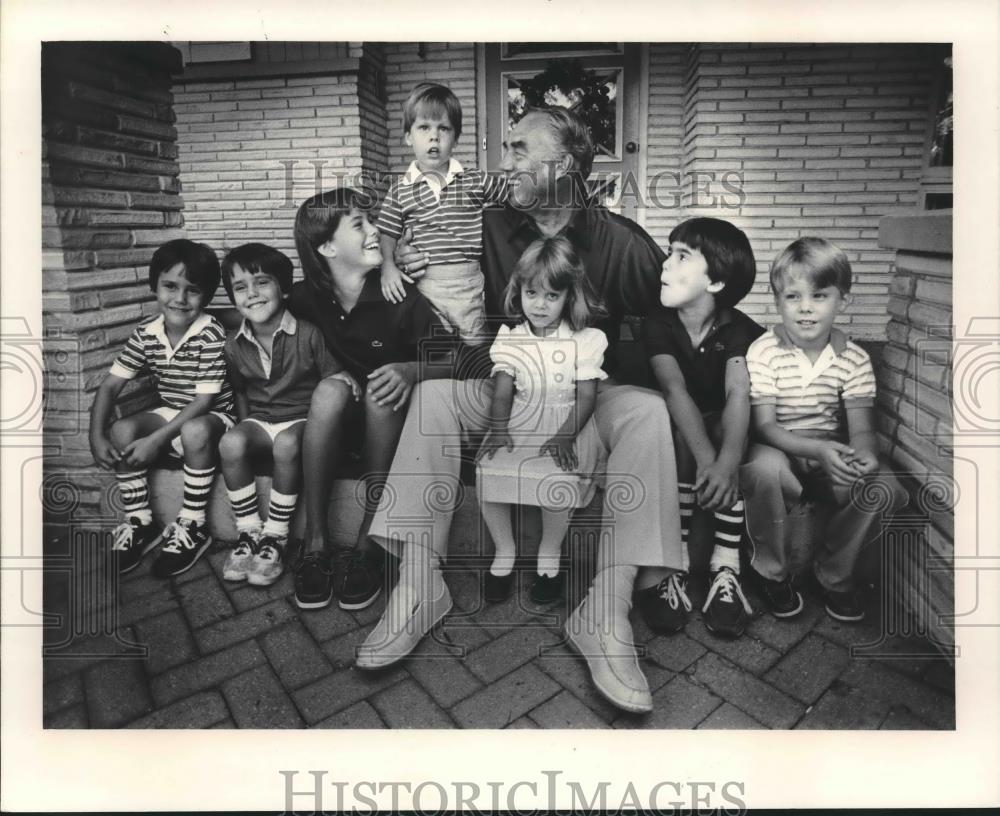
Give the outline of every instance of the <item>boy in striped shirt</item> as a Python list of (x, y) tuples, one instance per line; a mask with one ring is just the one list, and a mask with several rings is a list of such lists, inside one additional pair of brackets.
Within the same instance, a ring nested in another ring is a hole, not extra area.
[(745, 499), (748, 531), (754, 548), (752, 564), (763, 580), (764, 597), (776, 618), (792, 618), (804, 608), (801, 595), (793, 588), (789, 565), (792, 548), (785, 535), (788, 507), (800, 499), (805, 491), (831, 507), (832, 515), (814, 557), (814, 572), (823, 591), (827, 613), (839, 621), (861, 621), (866, 613), (852, 574), (865, 545), (879, 536), (882, 514), (890, 515), (908, 500), (894, 475), (880, 469), (874, 417), (876, 381), (868, 354), (832, 325), (849, 304), (852, 272), (844, 252), (824, 239), (806, 236), (790, 244), (773, 263), (769, 278), (782, 323), (756, 340), (747, 352), (754, 428), (758, 444), (752, 444), (740, 481)]
[[(421, 83), (411, 93), (404, 106), (404, 130), (407, 144), (413, 148), (415, 158), (403, 176), (393, 181), (382, 204), (377, 224), (382, 244), (382, 293), (389, 302), (402, 302), (405, 296), (403, 281), (414, 284), (467, 345), (478, 345), (485, 342), (484, 278), (480, 268), (482, 249), (482, 211), (485, 206), (506, 203), (508, 182), (503, 174), (492, 175), (482, 171), (467, 171), (450, 155), (462, 129), (462, 107), (452, 90), (435, 83)], [(428, 255), (428, 267), (411, 274), (396, 267), (393, 258), (395, 246), (405, 232), (408, 241)]]
[[(113, 546), (121, 573), (132, 571), (147, 552), (164, 542), (151, 571), (156, 577), (170, 577), (189, 570), (212, 542), (206, 528), (206, 507), (215, 472), (217, 442), (232, 424), (233, 394), (226, 377), (224, 355), (225, 331), (219, 323), (202, 309), (211, 301), (220, 281), (220, 265), (211, 247), (180, 238), (162, 245), (152, 256), (148, 282), (162, 314), (136, 328), (99, 387), (91, 410), (90, 445), (96, 463), (102, 468), (115, 471), (124, 504), (125, 521), (113, 531)], [(147, 468), (169, 449), (184, 458), (184, 502), (176, 520), (161, 532), (154, 525), (149, 503)], [(111, 423), (113, 408), (124, 386), (144, 370), (152, 374), (162, 405)]]

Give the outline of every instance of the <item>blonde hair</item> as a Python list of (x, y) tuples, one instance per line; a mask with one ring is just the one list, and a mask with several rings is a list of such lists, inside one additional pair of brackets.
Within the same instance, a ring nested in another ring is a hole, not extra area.
[(578, 331), (607, 315), (587, 276), (578, 254), (570, 241), (566, 237), (558, 236), (535, 241), (527, 247), (516, 264), (505, 292), (504, 301), (504, 311), (508, 316), (524, 320), (525, 316), (521, 302), (521, 289), (523, 285), (535, 280), (539, 280), (554, 291), (568, 291), (562, 317), (568, 322), (574, 331)]
[(805, 236), (792, 243), (782, 251), (772, 264), (770, 272), (770, 284), (775, 297), (783, 291), (785, 281), (792, 277), (804, 277), (817, 289), (823, 289), (834, 285), (843, 296), (850, 291), (852, 282), (852, 270), (846, 255), (840, 248), (823, 238), (812, 236)]

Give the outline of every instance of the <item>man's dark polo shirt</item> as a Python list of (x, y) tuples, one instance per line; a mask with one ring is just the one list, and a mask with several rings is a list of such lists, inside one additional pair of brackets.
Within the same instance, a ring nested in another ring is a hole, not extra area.
[(249, 417), (272, 422), (280, 422), (306, 418), (313, 391), (320, 380), (343, 370), (343, 366), (330, 354), (318, 329), (304, 320), (295, 320), (287, 311), (281, 327), (275, 334), (272, 343), (270, 372), (266, 372), (257, 345), (243, 334), (245, 324), (226, 340), (225, 353), (229, 378), (235, 389), (245, 393), (249, 406)]
[(661, 305), (647, 315), (642, 331), (642, 340), (648, 358), (661, 354), (670, 355), (677, 361), (690, 395), (702, 413), (721, 411), (725, 405), (725, 374), (727, 361), (735, 357), (745, 357), (750, 344), (766, 331), (753, 320), (736, 308), (723, 308), (717, 311), (715, 320), (698, 348), (694, 348), (689, 335), (680, 320), (676, 309), (666, 308)]
[[(659, 303), (659, 278), (665, 255), (646, 232), (632, 221), (597, 205), (577, 210), (574, 216), (561, 233), (570, 240), (579, 253), (588, 277), (609, 313), (609, 317), (594, 324), (608, 335), (609, 345), (603, 367), (609, 374), (645, 385), (652, 385), (651, 381), (639, 382), (633, 377), (623, 377), (626, 347), (634, 344), (619, 342), (621, 322), (626, 315), (642, 316)], [(529, 244), (543, 236), (530, 216), (509, 205), (502, 208), (491, 208), (484, 211), (482, 268), (486, 279), (486, 309), (491, 330), (496, 331), (504, 320), (502, 304), (504, 291), (518, 259)]]
[(448, 332), (427, 301), (412, 285), (406, 284), (406, 297), (402, 303), (391, 303), (382, 296), (379, 269), (368, 272), (360, 297), (350, 313), (346, 313), (330, 292), (325, 292), (305, 281), (294, 284), (289, 300), (289, 307), (295, 315), (311, 322), (319, 327), (330, 350), (345, 367), (363, 386), (368, 375), (377, 368), (388, 363), (416, 361), (421, 359), (419, 343), (426, 338), (436, 338), (435, 348), (449, 345), (455, 336)]

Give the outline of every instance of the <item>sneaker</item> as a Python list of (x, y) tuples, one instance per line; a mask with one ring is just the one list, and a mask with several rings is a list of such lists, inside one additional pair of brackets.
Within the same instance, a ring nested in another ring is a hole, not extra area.
[(298, 607), (304, 609), (321, 609), (329, 605), (333, 597), (333, 571), (329, 554), (325, 552), (309, 552), (303, 556), (295, 575), (295, 602)]
[(781, 580), (772, 580), (761, 577), (760, 581), (762, 593), (772, 615), (778, 618), (790, 618), (799, 614), (804, 607), (804, 602), (800, 593), (794, 589), (790, 576)]
[(562, 597), (565, 584), (565, 572), (560, 572), (555, 576), (537, 575), (529, 591), (529, 596), (532, 602), (540, 605), (553, 603)]
[(132, 517), (115, 528), (112, 532), (112, 552), (116, 558), (119, 572), (123, 574), (129, 573), (137, 567), (143, 557), (159, 543), (162, 537), (162, 532), (157, 532), (152, 524), (143, 524), (137, 518)]
[(241, 581), (246, 580), (258, 545), (258, 538), (256, 532), (242, 531), (239, 536), (236, 546), (231, 550), (223, 566), (223, 579), (229, 581)]
[(383, 571), (376, 553), (369, 551), (360, 551), (356, 548), (339, 548), (335, 558), (336, 592), (339, 608), (346, 610), (363, 610), (374, 602), (382, 591)]
[(832, 618), (845, 622), (859, 622), (864, 620), (866, 614), (860, 593), (856, 591), (838, 592), (824, 590), (825, 610)]
[(281, 576), (284, 570), (284, 555), (285, 541), (271, 536), (264, 536), (260, 541), (256, 552), (249, 567), (247, 577), (248, 583), (255, 586), (269, 586), (275, 583)]
[(665, 633), (673, 633), (681, 631), (686, 625), (688, 614), (693, 607), (686, 593), (687, 573), (674, 572), (654, 586), (636, 592), (635, 603), (642, 613), (648, 625), (655, 631)]
[(716, 635), (733, 638), (739, 637), (744, 633), (749, 618), (752, 614), (752, 609), (744, 594), (737, 574), (729, 568), (722, 568), (716, 572), (702, 610), (705, 625), (708, 630)]
[(160, 578), (168, 578), (184, 573), (194, 565), (213, 541), (201, 524), (184, 519), (175, 521), (164, 532), (165, 543), (152, 567), (153, 575)]
[(498, 576), (487, 570), (484, 579), (484, 600), (488, 603), (499, 603), (507, 600), (510, 596), (517, 572), (513, 571), (503, 576)]

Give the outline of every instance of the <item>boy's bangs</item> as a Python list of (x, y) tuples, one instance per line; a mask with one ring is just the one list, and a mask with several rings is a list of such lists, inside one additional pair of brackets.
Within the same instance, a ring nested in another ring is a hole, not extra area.
[(801, 262), (793, 262), (783, 269), (779, 277), (780, 288), (776, 291), (783, 291), (785, 281), (803, 280), (809, 283), (814, 290), (819, 290), (831, 287), (839, 288), (838, 276), (836, 270), (828, 266), (817, 268), (807, 263)]

